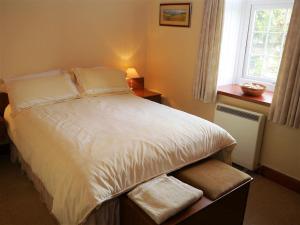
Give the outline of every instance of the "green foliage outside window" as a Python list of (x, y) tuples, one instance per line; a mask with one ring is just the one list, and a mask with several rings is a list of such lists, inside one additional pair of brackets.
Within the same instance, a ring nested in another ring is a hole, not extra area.
[(250, 45), (249, 56), (247, 68), (247, 75), (253, 77), (261, 78), (273, 81), (276, 81), (277, 76), (279, 69), (282, 54), (285, 40), (291, 15), (291, 9), (283, 8), (276, 8), (274, 9), (263, 9), (255, 10), (253, 26), (250, 35), (252, 42)]

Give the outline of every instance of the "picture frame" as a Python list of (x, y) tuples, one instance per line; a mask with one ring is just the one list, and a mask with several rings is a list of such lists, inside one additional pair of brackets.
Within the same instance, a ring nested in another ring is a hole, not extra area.
[(191, 3), (162, 3), (160, 4), (159, 17), (159, 25), (162, 26), (169, 26), (186, 27), (190, 27), (191, 21)]

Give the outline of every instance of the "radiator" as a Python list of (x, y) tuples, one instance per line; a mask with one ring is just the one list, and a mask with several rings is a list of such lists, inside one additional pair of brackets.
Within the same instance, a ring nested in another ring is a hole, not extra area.
[(265, 121), (265, 116), (262, 114), (227, 105), (218, 103), (215, 110), (214, 122), (229, 132), (237, 141), (237, 145), (235, 149), (232, 154), (232, 160), (234, 163), (239, 165), (250, 170), (254, 170), (258, 167), (260, 156), (260, 151), (262, 140)]

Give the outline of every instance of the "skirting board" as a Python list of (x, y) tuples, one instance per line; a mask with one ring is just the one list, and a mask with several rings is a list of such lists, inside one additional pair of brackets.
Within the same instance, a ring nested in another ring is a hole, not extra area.
[(261, 166), (257, 171), (258, 173), (267, 178), (281, 185), (294, 191), (298, 193), (300, 193), (300, 181), (294, 178), (288, 176), (277, 171), (272, 169), (265, 166)]

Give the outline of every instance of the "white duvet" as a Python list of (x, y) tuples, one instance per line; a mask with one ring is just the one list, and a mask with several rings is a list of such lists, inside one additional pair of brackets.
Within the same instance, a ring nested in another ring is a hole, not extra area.
[(32, 170), (43, 183), (49, 193), (53, 198), (53, 205), (52, 212), (62, 225), (73, 225), (81, 223), (91, 211), (105, 201), (114, 197), (142, 182), (159, 175), (169, 172), (213, 154), (223, 148), (235, 143), (234, 139), (223, 129), (214, 124), (195, 116), (128, 94), (96, 97), (88, 97), (55, 104), (35, 107), (21, 112), (9, 119), (9, 125), (13, 124), (10, 128), (11, 135), (24, 160), (30, 165)]

